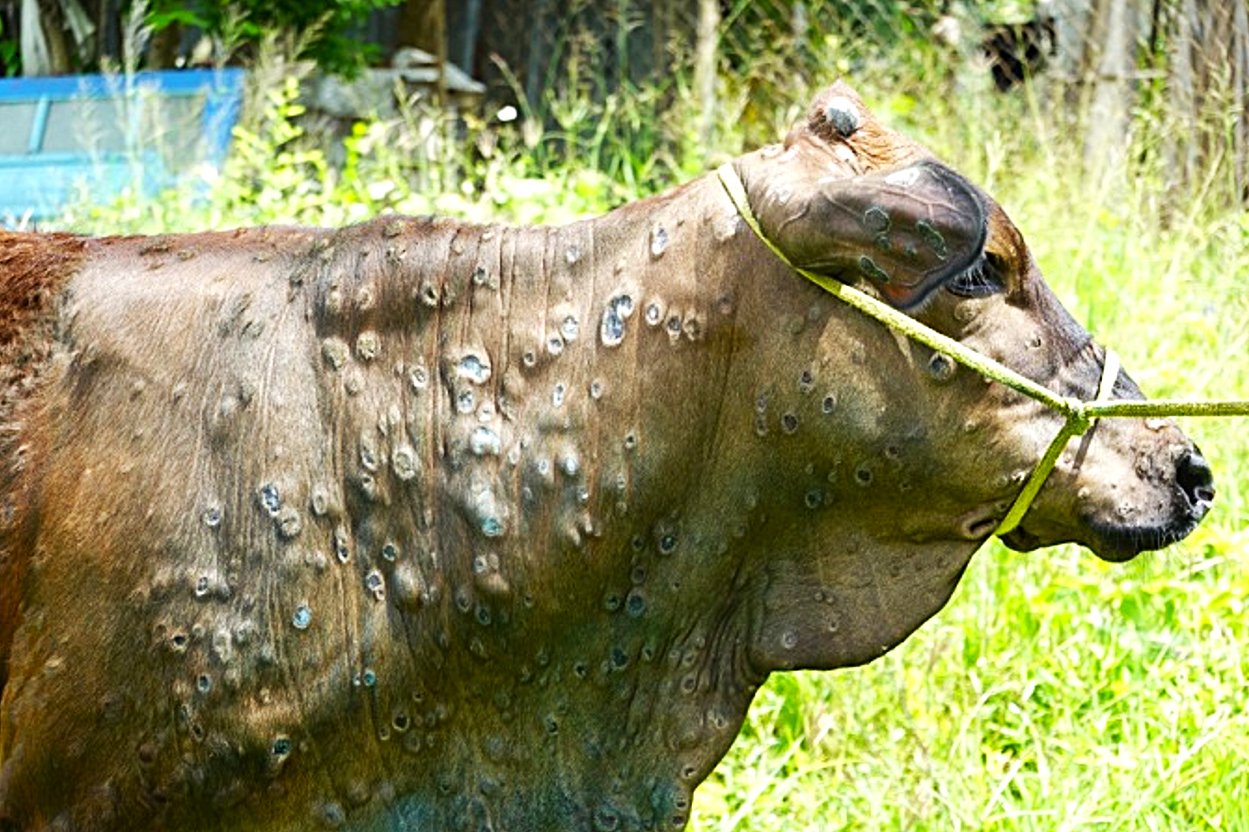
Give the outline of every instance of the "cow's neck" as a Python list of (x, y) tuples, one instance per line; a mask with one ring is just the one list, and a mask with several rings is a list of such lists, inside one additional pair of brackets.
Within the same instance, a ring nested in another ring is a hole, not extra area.
[[(687, 816), (691, 792), (726, 751), (763, 676), (746, 664), (751, 611), (726, 583), (725, 557), (734, 528), (722, 521), (719, 408), (730, 373), (738, 288), (725, 281), (740, 226), (714, 181), (704, 181), (596, 220), (553, 229), (512, 229), (392, 220), (342, 232), (323, 248), (317, 297), (322, 350), (340, 407), (344, 498), (336, 548), (356, 563), (362, 586), (376, 595), (359, 603), (349, 655), (336, 658), (381, 739), (374, 747), (396, 774), (394, 814), (435, 823), (462, 811), (562, 826), (664, 823)], [(322, 759), (349, 760), (362, 750), (334, 744), (321, 749)], [(545, 772), (533, 770), (534, 755), (549, 760)], [(518, 781), (521, 770), (536, 773), (539, 781)], [(339, 268), (350, 251), (354, 269)]]
[[(332, 548), (354, 565), (349, 637), (325, 648), (322, 692), (304, 699), (313, 720), (365, 719), (379, 740), (361, 747), (345, 730), (325, 732), (317, 756), (346, 770), (353, 759), (393, 771), (391, 814), (436, 826), (477, 813), (504, 828), (526, 828), (518, 818), (552, 827), (619, 823), (622, 828), (684, 819), (692, 792), (727, 749), (769, 668), (854, 663), (878, 654), (930, 614), (927, 607), (904, 621), (867, 614), (882, 627), (834, 634), (825, 624), (880, 596), (878, 584), (842, 588), (831, 578), (861, 574), (861, 560), (890, 564), (907, 553), (844, 537), (869, 489), (811, 467), (810, 437), (827, 429), (830, 442), (815, 441), (822, 458), (834, 444), (851, 458), (878, 445), (877, 422), (845, 346), (874, 337), (857, 318), (829, 329), (835, 306), (818, 291), (778, 293), (773, 287), (792, 277), (744, 228), (715, 181), (706, 179), (600, 219), (553, 229), (509, 229), (395, 220), (349, 229), (324, 245), (317, 314), (339, 438), (343, 501)], [(832, 418), (802, 373), (830, 347), (846, 373), (822, 366), (820, 379), (853, 379)], [(952, 584), (941, 580), (932, 594), (937, 608)], [(357, 692), (345, 713), (341, 693), (349, 683)], [(964, 559), (937, 571), (958, 574)]]

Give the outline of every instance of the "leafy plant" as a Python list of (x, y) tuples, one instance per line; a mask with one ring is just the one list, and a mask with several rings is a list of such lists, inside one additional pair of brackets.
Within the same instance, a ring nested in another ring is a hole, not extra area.
[(355, 34), (357, 26), (362, 23), (371, 11), (399, 4), (403, 0), (229, 0), (225, 3), (206, 0), (153, 0), (146, 22), (157, 32), (175, 25), (198, 28), (206, 34), (237, 48), (253, 49), (271, 32), (290, 32), (301, 33), (316, 29), (316, 36), (309, 39), (305, 53), (299, 56), (315, 61), (324, 71), (352, 75), (376, 59), (379, 48)]
[(19, 44), (15, 37), (8, 36), (4, 29), (3, 19), (0, 17), (0, 65), (3, 69), (4, 75), (8, 77), (14, 77), (20, 74), (21, 68), (21, 60)]

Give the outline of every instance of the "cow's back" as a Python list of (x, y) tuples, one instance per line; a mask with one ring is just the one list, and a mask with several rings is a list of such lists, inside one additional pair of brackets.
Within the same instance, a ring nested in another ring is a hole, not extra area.
[[(278, 231), (160, 239), (114, 239), (87, 243), (31, 238), (53, 251), (44, 273), (61, 277), (39, 300), (44, 320), (27, 322), (17, 338), (41, 358), (41, 370), (14, 406), (17, 440), (6, 461), (14, 472), (6, 486), (14, 523), (5, 536), (6, 562), (6, 598), (6, 622), (11, 632), (10, 683), (5, 692), (3, 805), (16, 808), (76, 804), (72, 826), (102, 826), (130, 800), (160, 801), (195, 787), (205, 759), (247, 757), (249, 738), (268, 747), (275, 737), (262, 735), (269, 716), (261, 700), (221, 707), (235, 693), (283, 686), (282, 667), (265, 632), (290, 608), (272, 594), (300, 517), (281, 511), (295, 503), (290, 483), (332, 449), (316, 416), (320, 409), (310, 301), (278, 276), (315, 241), (316, 232)], [(217, 721), (230, 721), (233, 748), (197, 749)], [(52, 820), (34, 815), (15, 818), (24, 828)], [(84, 262), (63, 257), (66, 248), (88, 254)]]
[(28, 558), (21, 553), (32, 527), (28, 522), (31, 478), (23, 473), (28, 470), (32, 450), (20, 428), (35, 415), (32, 393), (46, 376), (54, 353), (56, 317), (61, 287), (76, 272), (84, 253), (85, 241), (67, 235), (31, 235), (0, 232), (0, 689), (7, 678), (9, 647), (18, 622), (22, 587)]

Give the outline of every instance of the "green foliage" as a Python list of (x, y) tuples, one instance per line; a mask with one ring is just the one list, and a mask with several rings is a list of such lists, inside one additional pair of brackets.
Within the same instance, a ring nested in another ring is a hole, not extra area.
[(979, 0), (977, 12), (984, 20), (1001, 24), (1020, 24), (1036, 19), (1040, 10), (1038, 0)]
[(155, 200), (138, 200), (131, 191), (111, 203), (74, 206), (61, 223), (82, 231), (142, 233), (273, 222), (336, 225), (364, 219), (382, 211), (450, 214), (478, 221), (499, 220), (527, 223), (569, 222), (656, 191), (697, 171), (702, 152), (689, 130), (660, 129), (653, 117), (660, 93), (652, 89), (611, 95), (599, 110), (584, 87), (548, 102), (552, 126), (544, 131), (535, 115), (526, 111), (511, 123), (466, 113), (467, 142), (457, 138), (460, 128), (441, 112), (410, 106), (397, 120), (356, 123), (337, 148), (326, 147), (305, 134), (297, 80), (288, 77), (278, 86), (264, 92), (263, 114), (255, 131), (236, 126), (231, 155), (222, 171)]
[[(1020, 556), (994, 544), (977, 555), (948, 607), (893, 653), (867, 667), (825, 674), (777, 674), (759, 695), (733, 751), (696, 794), (694, 830), (1167, 830), (1249, 830), (1249, 720), (1244, 705), (1249, 658), (1249, 449), (1242, 421), (1194, 420), (1186, 426), (1210, 458), (1220, 489), (1216, 509), (1184, 544), (1114, 567), (1070, 546)], [(291, 83), (271, 92), (260, 129), (239, 132), (226, 171), (197, 190), (148, 202), (127, 199), (71, 217), (79, 230), (121, 232), (220, 227), (261, 222), (345, 223), (388, 211), (449, 214), (480, 221), (560, 222), (604, 210), (686, 178), (745, 145), (778, 138), (826, 78), (733, 76), (722, 79), (719, 145), (698, 147), (689, 95), (677, 78), (667, 88), (620, 92), (596, 107), (585, 79), (550, 103), (551, 129), (525, 111), (514, 121), (470, 116), (462, 139), (441, 115), (414, 109), (395, 122), (359, 123), (339, 148), (318, 147), (297, 124), (301, 112)], [(1120, 352), (1136, 380), (1151, 395), (1249, 399), (1249, 283), (1249, 219), (1201, 196), (1176, 207), (1165, 199), (1165, 171), (1145, 164), (1130, 183), (1104, 181), (1081, 170), (1080, 132), (1033, 96), (999, 97), (955, 79), (935, 54), (915, 51), (895, 61), (856, 54), (830, 35), (824, 62), (831, 74), (848, 70), (877, 114), (928, 144), (996, 196), (1024, 232), (1049, 282), (1074, 315)], [(784, 96), (757, 108), (758, 121), (741, 118), (754, 91), (785, 88)], [(659, 95), (669, 96), (664, 123), (652, 120)]]
[(403, 0), (229, 0), (225, 2), (210, 0), (153, 0), (146, 21), (153, 31), (160, 31), (172, 25), (192, 26), (234, 48), (254, 48), (268, 36), (276, 32), (304, 34), (315, 33), (306, 43), (304, 54), (297, 56), (313, 60), (326, 72), (352, 75), (376, 59), (379, 47), (353, 34), (353, 27), (358, 27), (373, 10), (399, 4)]

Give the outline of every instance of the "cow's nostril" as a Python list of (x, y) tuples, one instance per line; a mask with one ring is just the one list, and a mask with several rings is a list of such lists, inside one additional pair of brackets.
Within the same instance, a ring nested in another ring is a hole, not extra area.
[(1176, 475), (1176, 482), (1192, 506), (1204, 512), (1212, 504), (1215, 494), (1212, 472), (1207, 462), (1198, 451), (1185, 453), (1177, 462)]

